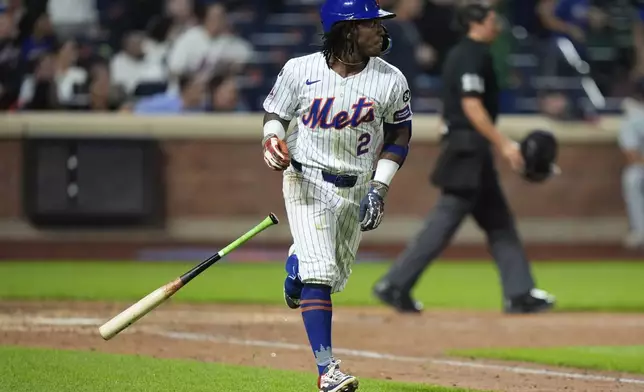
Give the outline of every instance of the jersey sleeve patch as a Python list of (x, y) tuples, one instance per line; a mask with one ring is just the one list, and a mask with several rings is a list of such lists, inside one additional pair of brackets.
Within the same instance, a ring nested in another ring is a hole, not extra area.
[(467, 73), (462, 76), (461, 79), (462, 88), (463, 92), (470, 92), (485, 93), (485, 85), (483, 79), (479, 75)]
[(401, 122), (406, 120), (412, 115), (411, 110), (409, 105), (407, 105), (402, 109), (400, 110), (395, 112), (393, 117), (395, 122)]

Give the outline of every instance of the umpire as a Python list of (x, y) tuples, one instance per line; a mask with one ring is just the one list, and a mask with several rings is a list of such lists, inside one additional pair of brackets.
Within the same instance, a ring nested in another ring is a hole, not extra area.
[(479, 227), (485, 231), (489, 248), (498, 268), (504, 296), (504, 311), (508, 313), (528, 313), (550, 309), (554, 304), (554, 297), (542, 290), (536, 289), (530, 266), (514, 224), (514, 219), (502, 191), (494, 164), (493, 149), (497, 150), (514, 171), (524, 173), (524, 159), (520, 145), (500, 133), (495, 126), (498, 110), (498, 85), (489, 46), (500, 32), (500, 25), (493, 9), (483, 5), (471, 4), (457, 9), (457, 22), (468, 33), (450, 52), (445, 61), (443, 77), (444, 131), (441, 143), (441, 152), (431, 176), (432, 183), (442, 191), (435, 207), (426, 220), (423, 229), (409, 245), (389, 271), (374, 287), (374, 293), (380, 300), (401, 312), (420, 312), (423, 305), (411, 298), (411, 290), (425, 269), (446, 247), (467, 215), (472, 214)]

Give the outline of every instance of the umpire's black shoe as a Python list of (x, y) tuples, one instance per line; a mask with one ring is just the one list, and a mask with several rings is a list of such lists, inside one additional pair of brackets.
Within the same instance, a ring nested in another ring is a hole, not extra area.
[(555, 297), (543, 290), (537, 289), (533, 289), (529, 292), (506, 300), (504, 309), (505, 313), (513, 314), (522, 313), (536, 313), (546, 311), (552, 309), (555, 304)]
[(419, 313), (422, 311), (423, 307), (422, 303), (413, 299), (412, 298), (409, 292), (397, 288), (391, 285), (389, 282), (381, 281), (376, 284), (373, 289), (373, 292), (376, 297), (384, 303), (394, 308), (399, 312), (404, 313)]

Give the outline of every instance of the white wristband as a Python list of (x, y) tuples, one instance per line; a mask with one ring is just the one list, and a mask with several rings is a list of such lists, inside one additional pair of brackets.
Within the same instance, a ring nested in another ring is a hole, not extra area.
[(398, 170), (400, 166), (399, 164), (391, 160), (387, 159), (380, 159), (377, 164), (376, 171), (375, 170), (374, 180), (381, 182), (389, 186), (394, 176)]
[(280, 140), (284, 139), (286, 135), (286, 131), (283, 126), (281, 122), (277, 120), (270, 120), (264, 125), (263, 130), (264, 138), (270, 134), (275, 134)]

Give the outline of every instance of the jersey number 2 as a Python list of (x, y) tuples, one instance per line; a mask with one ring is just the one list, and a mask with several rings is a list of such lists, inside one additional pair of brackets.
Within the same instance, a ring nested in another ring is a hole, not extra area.
[(357, 153), (357, 157), (368, 152), (369, 148), (367, 147), (371, 140), (371, 137), (369, 133), (363, 133), (358, 139)]

